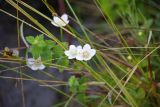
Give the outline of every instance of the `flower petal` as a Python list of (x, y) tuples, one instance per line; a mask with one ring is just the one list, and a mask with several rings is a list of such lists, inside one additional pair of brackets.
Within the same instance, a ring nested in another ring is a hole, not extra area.
[(68, 55), (70, 54), (68, 50), (64, 52), (66, 56), (70, 56)]
[(38, 70), (38, 67), (34, 65), (30, 66), (31, 69), (35, 71), (36, 70)]
[(55, 16), (53, 17), (53, 21), (57, 24), (61, 21), (62, 21), (59, 17)]
[(63, 21), (66, 21), (64, 22), (68, 21), (68, 15), (67, 14), (63, 14), (61, 17), (62, 20), (63, 18)]
[(82, 61), (84, 59), (83, 56), (84, 55), (80, 55), (80, 54), (76, 56), (76, 59)]
[(95, 49), (91, 49), (90, 52), (90, 54), (92, 57), (96, 54), (96, 50)]
[(76, 46), (74, 45), (70, 45), (69, 50), (77, 49), (76, 48)]
[(91, 48), (89, 44), (85, 44), (83, 48), (85, 50), (90, 50)]
[(77, 48), (77, 52), (76, 59), (82, 61), (83, 59), (83, 49), (79, 48), (78, 50)]
[(51, 25), (52, 24), (57, 27), (60, 27), (53, 21), (51, 21)]
[(65, 23), (66, 24), (65, 27), (69, 22), (69, 20), (66, 20)]
[(95, 49), (86, 50), (89, 52), (89, 56), (88, 57), (84, 57), (84, 60), (87, 61), (91, 59), (96, 53), (96, 50)]
[(73, 59), (77, 56), (69, 56), (68, 59)]
[(50, 22), (57, 27), (61, 27), (66, 26), (66, 23), (60, 18), (56, 16), (54, 16), (53, 21), (54, 22)]
[(33, 65), (35, 61), (33, 58), (28, 58), (27, 61), (27, 65)]
[(78, 47), (77, 45), (77, 49), (82, 49), (82, 46), (79, 45)]
[(43, 70), (45, 67), (45, 65), (41, 64), (38, 69), (41, 70)]
[(93, 57), (90, 56), (86, 58), (84, 58), (84, 61), (87, 61), (91, 59)]

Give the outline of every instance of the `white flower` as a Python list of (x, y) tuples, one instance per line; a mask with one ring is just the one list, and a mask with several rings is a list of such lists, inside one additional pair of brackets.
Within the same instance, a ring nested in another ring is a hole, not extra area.
[(67, 57), (68, 55), (68, 59), (72, 59), (76, 58), (77, 54), (77, 49), (82, 48), (81, 46), (76, 47), (75, 45), (70, 45), (69, 50), (67, 50), (64, 52)]
[(19, 55), (19, 51), (15, 49), (13, 49), (13, 51), (12, 55), (16, 57), (20, 56)]
[(77, 50), (77, 54), (76, 59), (82, 61), (82, 60), (86, 61), (91, 59), (96, 53), (96, 50), (95, 49), (91, 49), (90, 45), (89, 44), (85, 44), (87, 45), (84, 45), (83, 50), (82, 48), (78, 48)]
[(41, 60), (41, 57), (37, 58), (39, 59), (29, 58), (27, 60), (27, 66), (31, 68), (33, 70), (43, 70), (45, 68), (45, 64), (44, 66)]
[(54, 26), (59, 27), (63, 27), (67, 25), (69, 23), (68, 16), (67, 14), (63, 14), (61, 17), (55, 16), (53, 17), (53, 21), (51, 22)]
[(89, 60), (96, 54), (96, 50), (95, 49), (91, 49), (90, 45), (89, 44), (85, 44), (87, 45), (84, 45), (83, 49), (82, 46), (77, 46), (77, 47), (74, 45), (70, 45), (69, 50), (67, 50), (64, 52), (67, 57), (68, 55), (68, 59), (72, 59), (76, 58), (77, 60), (84, 61), (82, 60), (86, 61)]

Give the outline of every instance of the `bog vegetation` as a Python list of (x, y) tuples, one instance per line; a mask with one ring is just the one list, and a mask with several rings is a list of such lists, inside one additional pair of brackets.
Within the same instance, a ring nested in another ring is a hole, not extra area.
[[(44, 3), (52, 17), (49, 17), (40, 11), (21, 0), (6, 0), (4, 1), (17, 10), (18, 14), (22, 14), (28, 18), (30, 22), (28, 22), (0, 8), (0, 12), (4, 13), (18, 21), (19, 21), (19, 27), (17, 27), (19, 36), (25, 45), (25, 55), (20, 57), (17, 50), (20, 46), (14, 49), (5, 48), (1, 53), (1, 57), (3, 61), (8, 61), (20, 63), (23, 67), (28, 67), (35, 72), (39, 71), (48, 73), (43, 75), (53, 76), (53, 86), (44, 81), (36, 81), (58, 92), (63, 95), (64, 100), (52, 106), (55, 107), (69, 107), (73, 102), (79, 104), (83, 107), (109, 107), (113, 106), (132, 107), (160, 107), (160, 74), (159, 76), (160, 68), (160, 55), (159, 50), (160, 46), (159, 42), (160, 22), (160, 10), (156, 0), (110, 0), (92, 0), (88, 3), (87, 1), (78, 1), (64, 0), (67, 11), (60, 15), (53, 6), (46, 0), (38, 1)], [(43, 20), (57, 29), (59, 29), (58, 35), (50, 32), (50, 31), (26, 10), (30, 10), (44, 19)], [(68, 72), (71, 76), (65, 81), (61, 80), (61, 78), (56, 78), (47, 71), (47, 68), (57, 68), (61, 73)], [(28, 26), (40, 32), (36, 35), (25, 35), (23, 26)], [(21, 73), (24, 79), (39, 80), (31, 76), (25, 74), (25, 72), (18, 72), (18, 68), (13, 70), (13, 72)], [(93, 26), (87, 26), (86, 21), (87, 17), (98, 20), (98, 23), (90, 24)], [(64, 85), (67, 90), (65, 93), (56, 87)], [(5, 66), (1, 63), (0, 66), (8, 70), (10, 66)], [(93, 7), (88, 10), (82, 9), (87, 7), (87, 6)], [(66, 35), (70, 35), (68, 39)], [(89, 11), (91, 13), (84, 13)], [(71, 40), (75, 42), (70, 42)]]

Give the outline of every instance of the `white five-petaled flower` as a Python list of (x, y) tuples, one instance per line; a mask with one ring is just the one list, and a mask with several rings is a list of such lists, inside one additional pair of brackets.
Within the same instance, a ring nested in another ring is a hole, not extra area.
[(70, 45), (69, 50), (65, 51), (65, 55), (68, 56), (68, 59), (72, 59), (76, 58), (77, 60), (84, 61), (82, 60), (86, 61), (89, 60), (96, 54), (96, 50), (95, 49), (91, 49), (90, 45), (89, 44), (85, 44), (87, 45), (84, 45), (83, 49), (82, 46), (77, 46), (77, 47), (74, 45)]
[(31, 68), (33, 70), (43, 70), (45, 68), (45, 64), (44, 66), (41, 60), (41, 57), (37, 58), (39, 59), (29, 58), (27, 60), (27, 66)]
[(81, 60), (82, 62), (82, 60), (86, 61), (91, 59), (96, 53), (96, 50), (95, 49), (91, 49), (90, 45), (88, 44), (84, 45), (84, 46), (85, 47), (77, 49), (77, 54), (76, 58), (77, 60)]
[(72, 59), (76, 58), (77, 54), (77, 49), (82, 48), (81, 46), (76, 47), (75, 45), (70, 45), (69, 50), (67, 50), (64, 52), (67, 57), (68, 55), (68, 59)]
[(68, 16), (67, 14), (63, 14), (61, 17), (55, 16), (53, 17), (53, 21), (51, 22), (54, 26), (59, 27), (63, 27), (67, 25), (69, 23)]

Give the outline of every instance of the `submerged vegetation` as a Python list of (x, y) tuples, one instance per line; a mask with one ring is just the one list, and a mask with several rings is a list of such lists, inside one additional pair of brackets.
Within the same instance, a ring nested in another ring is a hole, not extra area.
[[(24, 1), (20, 0), (5, 0), (3, 1), (16, 9), (17, 11), (17, 15), (7, 12), (7, 10), (0, 8), (0, 12), (8, 15), (17, 21), (18, 40), (23, 42), (25, 46), (25, 55), (17, 55), (17, 48), (20, 52), (20, 45), (15, 49), (4, 49), (1, 53), (0, 61), (7, 61), (7, 63), (17, 62), (24, 67), (28, 67), (35, 72), (39, 70), (47, 76), (51, 76), (53, 84), (49, 84), (47, 81), (41, 80), (26, 74), (27, 71), (19, 72), (19, 68), (9, 69), (11, 68), (0, 63), (0, 66), (6, 70), (8, 69), (21, 74), (21, 81), (26, 80), (36, 80), (40, 85), (44, 85), (51, 89), (60, 93), (64, 98), (56, 104), (53, 104), (53, 107), (73, 107), (77, 104), (83, 107), (109, 107), (113, 106), (130, 107), (160, 107), (160, 77), (159, 73), (160, 69), (159, 62), (160, 64), (160, 55), (159, 50), (160, 46), (159, 42), (160, 38), (159, 36), (160, 28), (160, 7), (159, 9), (160, 2), (155, 0), (97, 0), (86, 0), (82, 1), (76, 0), (61, 0), (66, 4), (65, 6), (67, 11), (60, 14), (54, 10), (59, 10), (46, 0), (38, 1), (43, 3), (46, 7), (50, 17)], [(70, 75), (65, 82), (60, 78), (51, 75), (47, 68), (57, 68), (62, 74), (66, 72)], [(35, 14), (39, 15), (43, 20), (54, 28), (58, 29), (59, 33), (53, 33), (47, 29), (47, 27), (39, 22), (35, 17), (31, 15), (29, 11), (33, 12)], [(26, 35), (22, 32), (26, 31), (23, 27), (24, 25), (30, 27), (39, 32), (37, 35)], [(24, 21), (18, 14), (22, 14), (31, 21)], [(64, 92), (59, 89), (60, 86), (64, 86), (67, 90)]]

